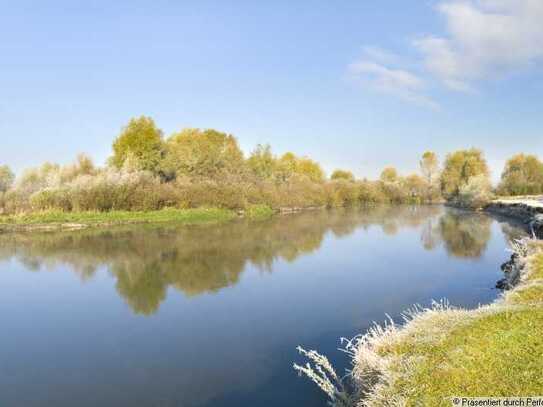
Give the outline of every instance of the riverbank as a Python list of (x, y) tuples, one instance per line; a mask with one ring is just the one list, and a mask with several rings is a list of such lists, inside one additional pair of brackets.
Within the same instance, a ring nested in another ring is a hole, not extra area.
[[(83, 229), (91, 227), (105, 227), (129, 224), (146, 223), (163, 223), (168, 222), (182, 224), (194, 224), (217, 223), (230, 221), (240, 216), (232, 210), (214, 208), (180, 209), (168, 208), (156, 211), (120, 211), (98, 212), (80, 212), (46, 211), (33, 213), (4, 216), (0, 216), (0, 232), (21, 231), (74, 230)], [(247, 215), (251, 217), (260, 217), (267, 216), (270, 212), (265, 208), (255, 208)]]
[(543, 343), (540, 339), (543, 334), (543, 254), (541, 243), (531, 242), (517, 247), (512, 259), (507, 265), (508, 273), (519, 272), (520, 278), (515, 288), (506, 292), (496, 303), (473, 310), (457, 309), (442, 303), (426, 310), (418, 310), (407, 315), (407, 322), (402, 328), (391, 324), (383, 328), (374, 329), (364, 336), (354, 340), (349, 348), (353, 353), (353, 376), (362, 405), (372, 406), (395, 405), (450, 405), (452, 397), (459, 396), (471, 397), (482, 396), (527, 396), (543, 392), (543, 378), (540, 363), (543, 358)]
[(543, 238), (543, 197), (539, 196), (535, 197), (513, 198), (503, 198), (495, 200), (486, 205), (484, 210), (490, 213), (516, 220), (526, 225), (527, 230), (532, 234), (539, 238)]
[[(502, 286), (509, 289), (495, 303), (472, 310), (456, 309), (445, 304), (438, 304), (432, 309), (408, 313), (404, 327), (396, 327), (393, 323), (382, 329), (376, 329), (350, 343), (354, 364), (353, 377), (357, 386), (363, 392), (358, 396), (367, 406), (396, 405), (450, 405), (451, 396), (526, 396), (543, 393), (543, 375), (540, 364), (543, 359), (543, 343), (540, 339), (543, 334), (543, 246), (540, 242), (526, 240), (514, 244), (511, 259), (502, 266), (505, 276)], [(537, 236), (541, 237), (543, 204), (536, 200), (495, 200), (484, 209), (489, 212), (512, 218), (523, 223)]]
[[(543, 375), (540, 364), (543, 359), (543, 251), (543, 243), (532, 238), (512, 243), (513, 256), (501, 268), (506, 274), (501, 286), (508, 289), (494, 303), (471, 310), (455, 308), (444, 302), (436, 303), (429, 309), (414, 308), (404, 313), (405, 324), (398, 325), (391, 321), (383, 325), (376, 325), (365, 334), (347, 342), (345, 350), (352, 358), (352, 371), (347, 380), (340, 379), (324, 356), (299, 349), (313, 362), (313, 366), (294, 366), (299, 371), (306, 374), (326, 392), (334, 406), (449, 406), (453, 397), (510, 396), (529, 396), (543, 393)], [(511, 218), (523, 223), (537, 236), (541, 236), (540, 214), (543, 210), (538, 201), (498, 200), (487, 206), (486, 211)]]

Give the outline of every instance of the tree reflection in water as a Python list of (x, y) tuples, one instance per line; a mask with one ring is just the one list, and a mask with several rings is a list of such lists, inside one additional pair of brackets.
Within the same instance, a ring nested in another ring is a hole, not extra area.
[(0, 235), (0, 259), (15, 258), (31, 270), (54, 270), (58, 264), (66, 264), (84, 280), (90, 279), (100, 268), (104, 268), (115, 277), (117, 291), (135, 313), (147, 315), (155, 313), (166, 297), (167, 287), (173, 287), (189, 296), (215, 292), (238, 282), (243, 271), (251, 264), (264, 271), (271, 271), (273, 263), (279, 258), (290, 263), (303, 255), (319, 250), (327, 232), (339, 238), (350, 235), (358, 229), (380, 227), (386, 235), (391, 236), (406, 228), (420, 229), (420, 242), (426, 250), (434, 250), (442, 244), (450, 255), (462, 258), (477, 258), (483, 254), (491, 235), (491, 218), (486, 215), (446, 209), (440, 206), (380, 206), (372, 208), (306, 212), (294, 215), (278, 216), (266, 221), (258, 222), (239, 221), (217, 226), (188, 226), (143, 225), (100, 230)]

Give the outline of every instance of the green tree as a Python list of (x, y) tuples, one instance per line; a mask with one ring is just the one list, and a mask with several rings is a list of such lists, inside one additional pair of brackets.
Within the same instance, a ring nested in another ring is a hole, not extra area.
[(446, 158), (440, 180), (442, 193), (444, 197), (450, 200), (455, 198), (459, 195), (460, 189), (468, 183), (471, 178), (480, 175), (487, 178), (489, 177), (489, 172), (488, 167), (483, 155), (482, 151), (473, 148), (468, 150), (460, 150), (450, 154)]
[(344, 170), (337, 169), (332, 173), (331, 178), (333, 180), (342, 180), (353, 181), (356, 179), (355, 178), (352, 172)]
[(176, 176), (183, 176), (205, 178), (221, 178), (243, 172), (244, 162), (243, 154), (235, 137), (215, 130), (186, 129), (171, 136), (166, 143), (167, 154), (164, 163), (165, 172), (172, 173)]
[(534, 155), (517, 154), (508, 160), (501, 176), (501, 181), (498, 189), (499, 193), (507, 195), (515, 195), (540, 194), (543, 190), (543, 163)]
[(113, 155), (110, 160), (113, 165), (118, 168), (122, 168), (129, 157), (132, 162), (131, 164), (136, 166), (136, 169), (157, 172), (160, 170), (161, 161), (163, 157), (163, 147), (162, 132), (156, 125), (152, 118), (144, 116), (130, 120), (127, 126), (123, 128), (122, 132), (113, 144)]
[(7, 165), (3, 165), (1, 166), (0, 167), (0, 192), (6, 192), (13, 184), (15, 178), (14, 174), (11, 170)]

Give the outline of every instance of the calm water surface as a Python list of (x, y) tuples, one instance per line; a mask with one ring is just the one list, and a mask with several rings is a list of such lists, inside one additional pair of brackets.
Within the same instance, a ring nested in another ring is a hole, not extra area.
[(144, 226), (70, 232), (0, 235), (0, 406), (132, 406), (325, 406), (325, 401), (315, 387), (292, 370), (292, 361), (301, 361), (294, 348), (299, 344), (326, 352), (342, 372), (349, 362), (337, 349), (339, 336), (351, 337), (365, 330), (373, 320), (382, 321), (387, 313), (394, 317), (414, 303), (428, 305), (432, 299), (448, 298), (453, 305), (471, 307), (492, 301), (498, 294), (492, 287), (501, 276), (499, 266), (506, 258), (507, 241), (522, 233), (513, 226), (502, 224), (487, 216), (431, 206), (302, 213), (254, 223), (241, 221), (219, 226), (180, 227), (170, 226)]

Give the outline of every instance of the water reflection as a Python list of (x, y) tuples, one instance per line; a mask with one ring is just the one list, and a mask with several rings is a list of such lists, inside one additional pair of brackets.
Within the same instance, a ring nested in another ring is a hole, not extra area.
[(451, 256), (462, 258), (478, 258), (483, 254), (491, 235), (491, 219), (486, 215), (452, 210), (437, 206), (411, 207), (383, 207), (325, 212), (318, 211), (277, 217), (267, 221), (250, 223), (241, 221), (219, 226), (193, 227), (151, 226), (124, 227), (107, 230), (92, 230), (69, 232), (0, 235), (0, 260), (15, 258), (30, 270), (54, 270), (64, 263), (83, 280), (91, 279), (100, 268), (106, 268), (115, 278), (117, 291), (136, 314), (152, 315), (166, 298), (168, 287), (173, 287), (189, 297), (218, 291), (225, 287), (235, 285), (248, 264), (252, 264), (264, 272), (272, 270), (272, 264), (279, 260), (290, 262), (305, 254), (318, 251), (327, 233), (340, 238), (371, 227), (380, 227), (384, 234), (391, 236), (406, 228), (419, 228), (421, 245), (427, 250), (434, 250), (442, 245)]

